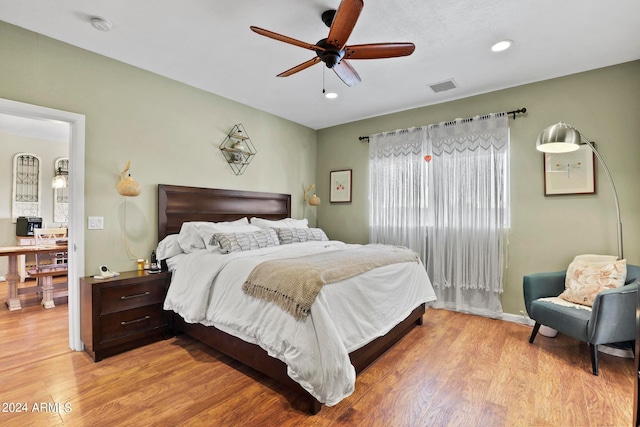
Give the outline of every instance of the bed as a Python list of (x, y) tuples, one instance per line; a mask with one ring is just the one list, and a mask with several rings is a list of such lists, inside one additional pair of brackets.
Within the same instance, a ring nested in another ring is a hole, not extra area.
[[(163, 240), (167, 236), (179, 233), (184, 222), (204, 221), (209, 222), (234, 221), (244, 217), (256, 217), (271, 220), (279, 220), (291, 217), (291, 196), (285, 194), (202, 188), (159, 184), (158, 189), (158, 241)], [(275, 357), (270, 356), (268, 352), (256, 343), (246, 341), (233, 335), (223, 327), (216, 328), (210, 324), (194, 323), (188, 314), (183, 316), (172, 311), (174, 330), (178, 333), (183, 333), (248, 366), (266, 375), (295, 392), (295, 403), (304, 406), (304, 410), (314, 414), (321, 409), (322, 403), (301, 385), (290, 377), (287, 364)], [(387, 333), (372, 340), (361, 347), (349, 351), (348, 358), (355, 372), (359, 373), (416, 326), (422, 324), (422, 317), (425, 311), (425, 303), (410, 308), (410, 314), (393, 326)]]

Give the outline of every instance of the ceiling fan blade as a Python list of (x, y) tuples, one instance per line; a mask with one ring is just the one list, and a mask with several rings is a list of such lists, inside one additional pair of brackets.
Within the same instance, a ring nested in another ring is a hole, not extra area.
[(358, 74), (355, 70), (345, 59), (338, 63), (332, 68), (338, 76), (347, 86), (352, 87), (358, 84), (362, 80)]
[(375, 44), (369, 44), (346, 46), (344, 58), (352, 59), (373, 59), (397, 57), (411, 55), (415, 49), (415, 45), (412, 43), (377, 43)]
[(273, 39), (287, 43), (307, 49), (316, 51), (317, 50), (324, 51), (325, 49), (313, 44), (308, 43), (286, 36), (267, 30), (254, 26), (250, 26), (250, 29), (256, 33)]
[(292, 68), (277, 75), (277, 77), (286, 77), (296, 73), (310, 67), (311, 66), (319, 62), (320, 62), (320, 58), (316, 56), (312, 59), (307, 61)]
[(343, 0), (337, 10), (326, 41), (330, 44), (340, 49), (342, 49), (351, 33), (364, 6), (363, 0)]

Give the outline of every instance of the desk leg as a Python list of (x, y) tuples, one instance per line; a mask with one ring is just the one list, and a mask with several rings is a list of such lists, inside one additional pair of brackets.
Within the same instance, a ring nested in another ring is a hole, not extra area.
[(17, 259), (18, 261), (17, 270), (20, 277), (20, 283), (24, 283), (27, 275), (26, 270), (26, 262), (27, 258), (26, 255), (19, 255)]
[(54, 308), (55, 306), (53, 299), (53, 294), (54, 290), (53, 283), (53, 276), (45, 276), (38, 279), (42, 281), (43, 298), (41, 303), (45, 309)]
[(9, 255), (8, 258), (8, 271), (6, 275), (6, 278), (8, 286), (8, 293), (6, 303), (10, 311), (19, 310), (21, 309), (21, 306), (17, 290), (17, 284), (20, 278), (20, 277), (17, 271), (17, 255)]

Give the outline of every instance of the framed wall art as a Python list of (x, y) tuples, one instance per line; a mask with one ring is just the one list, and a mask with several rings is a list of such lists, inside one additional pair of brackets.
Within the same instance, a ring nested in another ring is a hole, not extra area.
[(330, 203), (350, 203), (352, 200), (352, 169), (346, 170), (330, 171)]
[(545, 196), (550, 195), (593, 194), (596, 192), (595, 176), (595, 156), (592, 150), (586, 145), (582, 145), (578, 150), (567, 153), (544, 153), (544, 184)]

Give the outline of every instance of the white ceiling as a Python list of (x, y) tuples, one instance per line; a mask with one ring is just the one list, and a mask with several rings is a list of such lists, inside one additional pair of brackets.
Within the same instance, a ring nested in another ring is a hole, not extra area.
[(55, 120), (30, 118), (0, 113), (0, 132), (2, 133), (21, 136), (48, 140), (60, 142), (69, 142), (70, 138), (70, 123)]
[[(235, 1), (209, 0), (18, 0), (0, 0), (0, 19), (10, 23), (185, 83), (310, 127), (318, 129), (366, 118), (461, 98), (533, 82), (640, 59), (640, 0), (539, 0), (535, 1), (487, 0), (483, 2), (440, 0), (367, 1), (348, 43), (413, 42), (417, 47), (412, 56), (392, 59), (350, 61), (363, 80), (359, 85), (348, 89), (331, 70), (325, 69), (326, 90), (339, 93), (338, 99), (329, 100), (322, 97), (324, 64), (318, 64), (287, 78), (275, 78), (277, 74), (314, 57), (314, 52), (261, 36), (250, 31), (249, 26), (254, 25), (306, 42), (314, 43), (327, 36), (328, 30), (319, 17), (324, 10), (338, 7), (340, 0), (239, 0)], [(101, 32), (90, 26), (90, 17), (106, 18), (114, 24), (111, 32)], [(428, 85), (453, 78), (459, 88), (435, 94)], [(489, 46), (502, 39), (513, 39), (512, 49), (499, 53), (492, 53)]]

